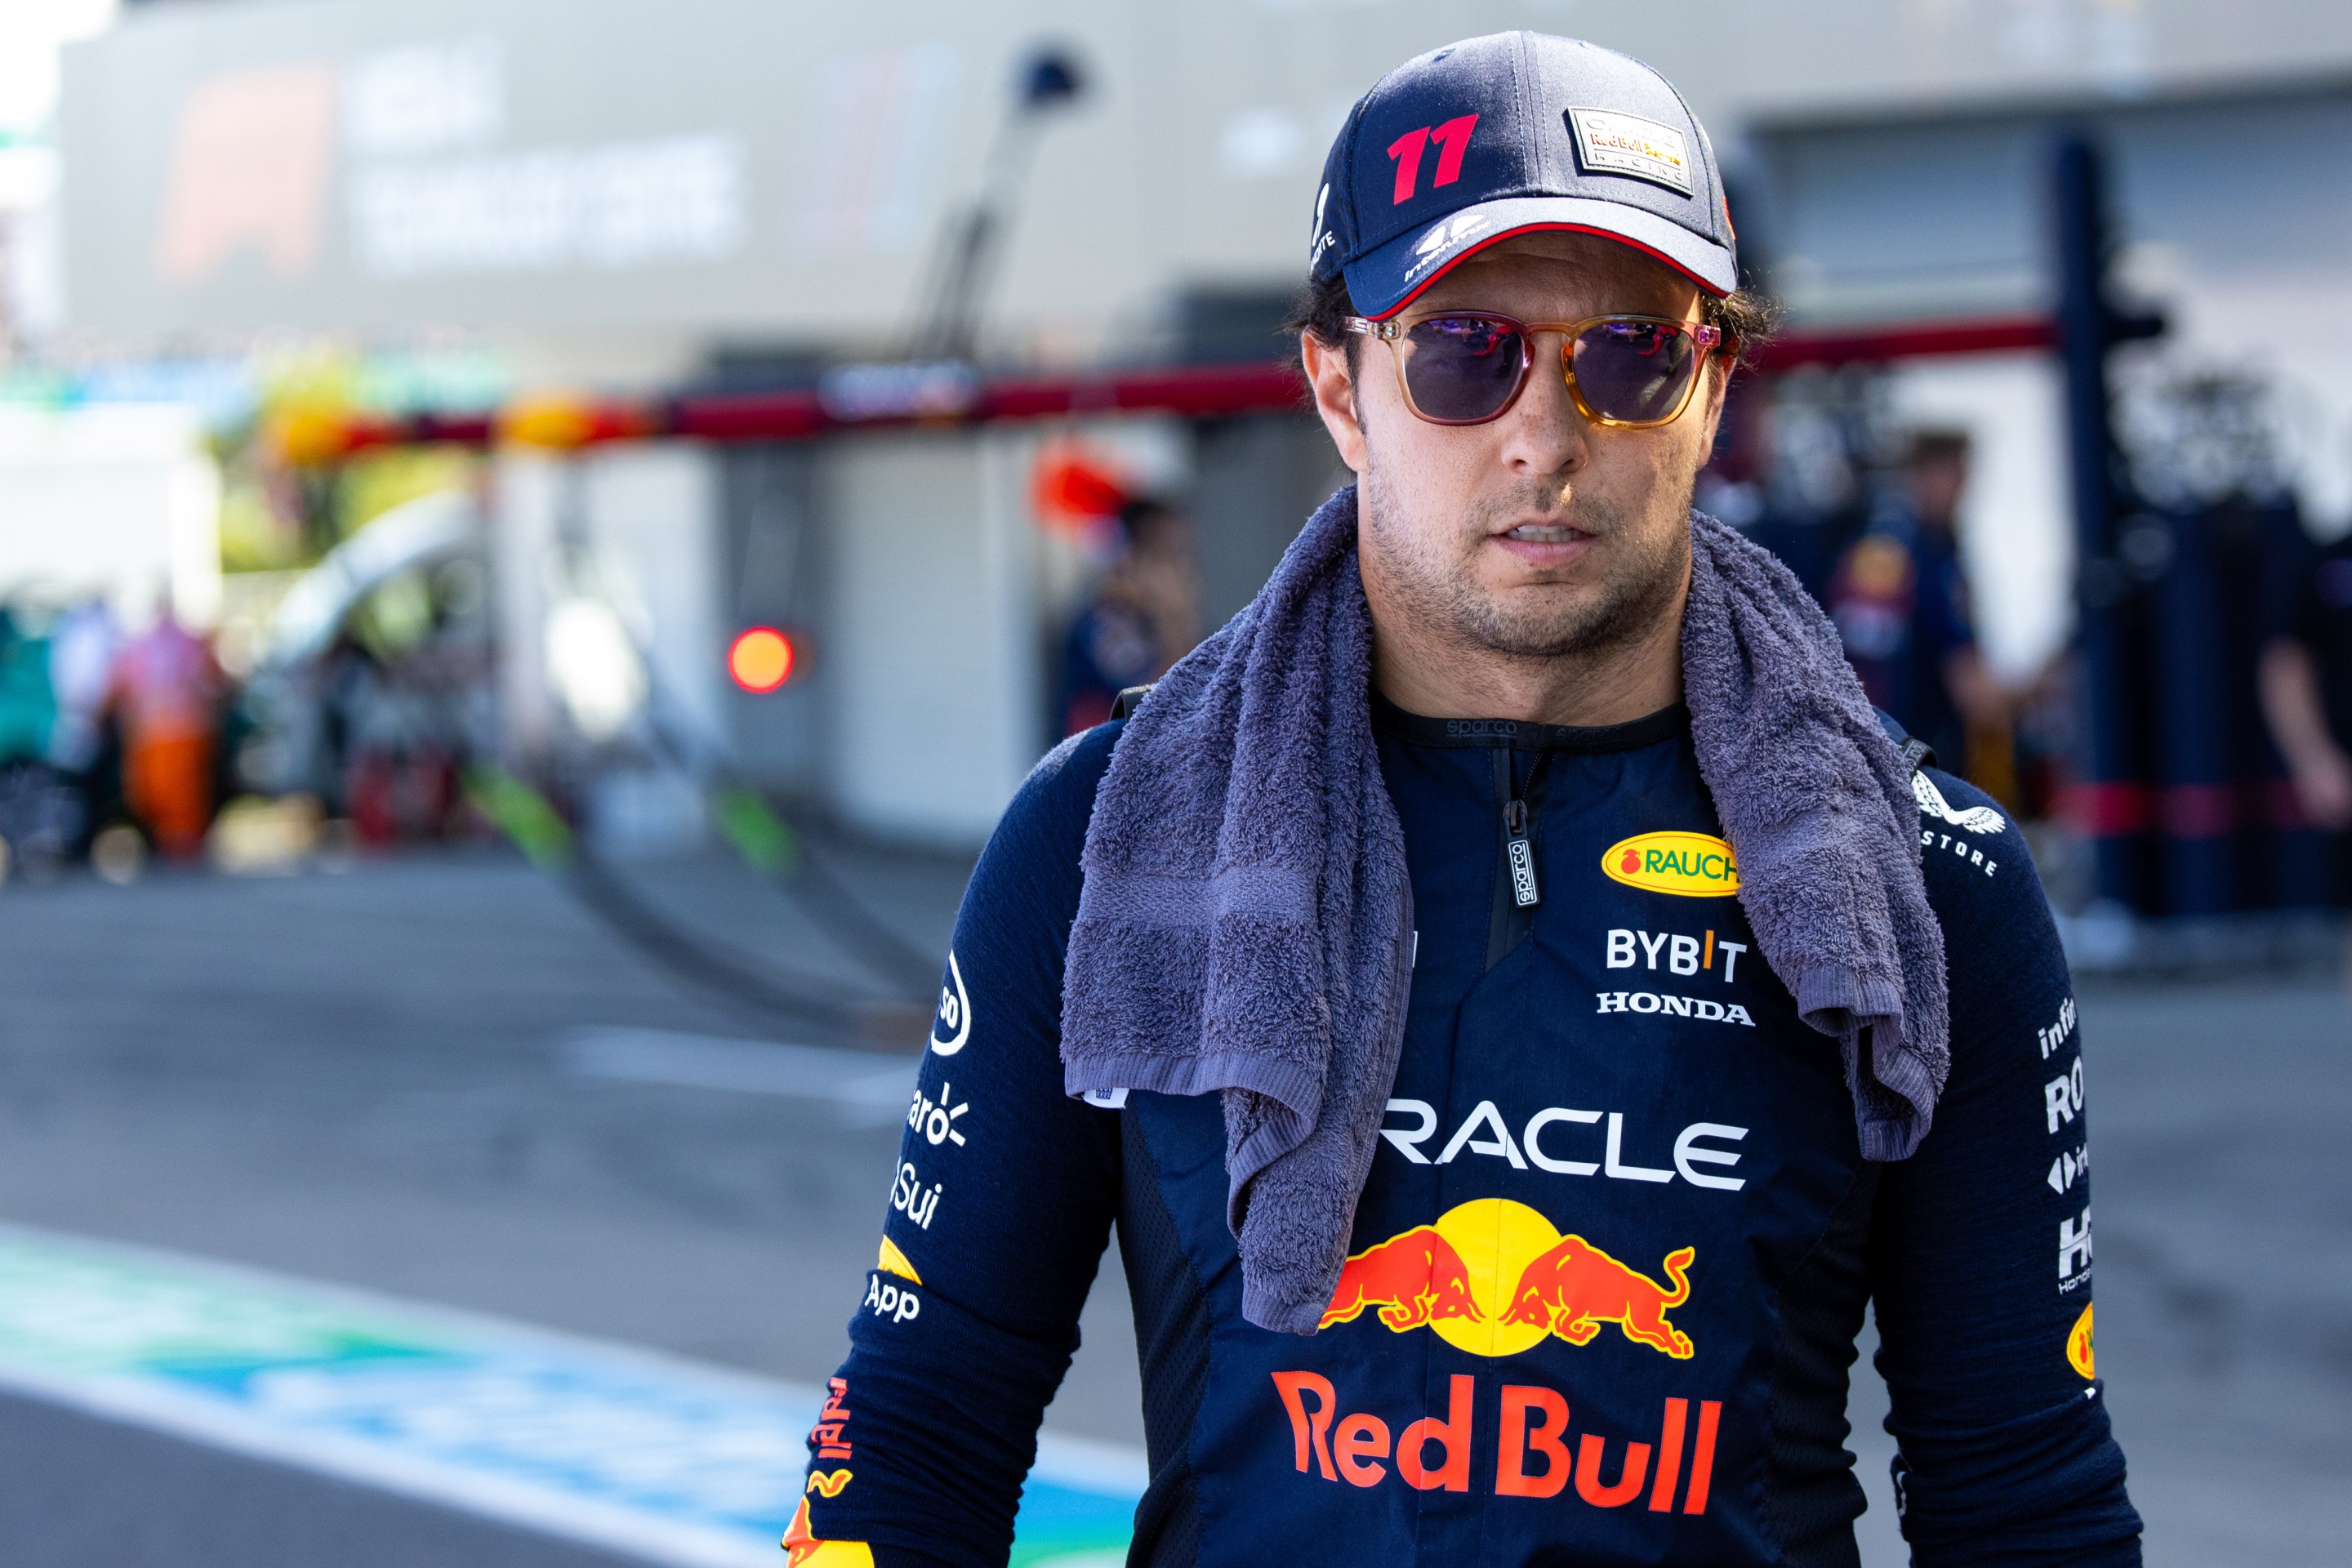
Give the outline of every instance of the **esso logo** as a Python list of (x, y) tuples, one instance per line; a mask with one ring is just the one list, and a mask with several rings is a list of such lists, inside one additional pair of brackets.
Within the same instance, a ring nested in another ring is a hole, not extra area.
[(929, 1045), (929, 1052), (938, 1057), (952, 1057), (962, 1049), (969, 1039), (972, 1023), (971, 1004), (955, 953), (951, 950), (948, 961), (948, 972), (941, 991)]

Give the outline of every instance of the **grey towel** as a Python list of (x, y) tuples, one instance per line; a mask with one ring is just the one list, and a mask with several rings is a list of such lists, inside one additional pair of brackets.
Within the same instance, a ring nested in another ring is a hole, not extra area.
[[(1384, 787), (1370, 725), (1370, 629), (1356, 560), (1356, 496), (1350, 487), (1318, 509), (1253, 604), (1166, 676), (1118, 737), (1087, 831), (1080, 905), (1068, 945), (1062, 1019), (1066, 1089), (1222, 1093), (1227, 1137), (1228, 1219), (1239, 1243), (1245, 1319), (1269, 1330), (1312, 1333), (1336, 1284), (1401, 1050), (1410, 964), (1411, 898), (1401, 828)], [(1865, 1156), (1900, 1159), (1924, 1136), (1945, 1071), (1947, 1024), (1940, 931), (1925, 900), (1909, 789), (1825, 618), (1778, 562), (1713, 521), (1694, 513), (1694, 574), (1684, 639), (1685, 679), (1699, 763), (1737, 856), (1760, 954), (1790, 985), (1809, 1022), (1843, 1040)]]
[(1682, 635), (1683, 677), (1696, 759), (1739, 868), (1740, 899), (1763, 957), (1790, 992), (1806, 1023), (1841, 1040), (1864, 1158), (1883, 1161), (1908, 1158), (1927, 1132), (1948, 1068), (1948, 1005), (1942, 930), (1927, 900), (1920, 862), (1916, 802), (1899, 752), (1878, 721), (1826, 616), (1779, 559), (1710, 517), (1693, 513), (1693, 574)]
[(1254, 602), (1160, 679), (1120, 735), (1098, 793), (1082, 855), (1083, 885), (1065, 974), (1062, 1046), (1067, 1092), (1129, 1088), (1189, 1095), (1223, 1091), (1231, 1224), (1242, 1255), (1244, 1317), (1265, 1327), (1311, 1333), (1335, 1285), (1401, 1050), (1410, 964), (1411, 897), (1402, 829), (1384, 786), (1369, 721), (1370, 624), (1356, 559), (1354, 490), (1344, 489), (1318, 510)]

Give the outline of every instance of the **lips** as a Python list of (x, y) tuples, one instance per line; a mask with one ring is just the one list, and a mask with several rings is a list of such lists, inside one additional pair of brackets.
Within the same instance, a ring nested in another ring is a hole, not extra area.
[(1490, 541), (1528, 566), (1539, 569), (1567, 565), (1580, 558), (1596, 543), (1595, 534), (1564, 523), (1525, 522), (1490, 536)]

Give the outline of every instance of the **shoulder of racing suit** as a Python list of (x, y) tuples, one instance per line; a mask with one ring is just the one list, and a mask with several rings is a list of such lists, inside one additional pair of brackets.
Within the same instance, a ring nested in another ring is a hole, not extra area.
[[(2045, 934), (2054, 942), (2054, 929), (2026, 839), (2011, 815), (1993, 797), (1958, 776), (1930, 764), (1914, 768), (1908, 779), (1917, 814), (1921, 863), (1929, 901), (1947, 931), (1948, 964), (1957, 957), (1951, 951), (1955, 925), (1968, 934), (1979, 920), (1989, 917), (2024, 921), (2014, 936), (2035, 948)], [(1974, 976), (1956, 965), (1951, 974), (1954, 986), (1970, 983)]]

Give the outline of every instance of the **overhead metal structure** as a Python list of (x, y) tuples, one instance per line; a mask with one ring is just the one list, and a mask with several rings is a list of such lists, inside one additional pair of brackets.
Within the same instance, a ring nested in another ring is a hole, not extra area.
[[(681, 393), (643, 400), (536, 395), (495, 412), (373, 414), (299, 408), (283, 416), (271, 433), (277, 451), (297, 464), (329, 463), (374, 448), (436, 443), (488, 447), (502, 441), (561, 450), (656, 437), (725, 443), (803, 441), (865, 429), (957, 427), (1001, 423), (1150, 414), (1200, 419), (1305, 409), (1307, 391), (1294, 363), (1273, 360), (1067, 374), (983, 375), (959, 363), (849, 365), (829, 372), (814, 386), (773, 391)], [(1891, 324), (1785, 336), (1760, 349), (1751, 363), (1758, 374), (1943, 356), (2047, 350), (2057, 343), (2057, 325), (2042, 316)]]

